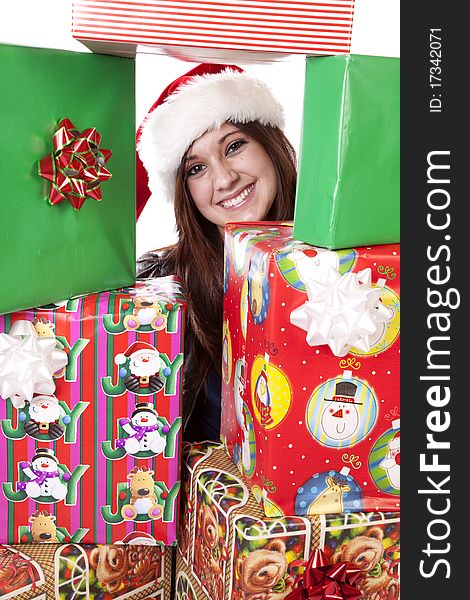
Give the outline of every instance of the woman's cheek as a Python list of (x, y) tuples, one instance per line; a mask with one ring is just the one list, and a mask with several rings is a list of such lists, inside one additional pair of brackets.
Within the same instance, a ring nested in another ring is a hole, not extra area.
[(210, 206), (212, 197), (211, 187), (209, 179), (207, 176), (201, 175), (201, 176), (189, 179), (187, 184), (188, 190), (196, 206), (200, 211)]

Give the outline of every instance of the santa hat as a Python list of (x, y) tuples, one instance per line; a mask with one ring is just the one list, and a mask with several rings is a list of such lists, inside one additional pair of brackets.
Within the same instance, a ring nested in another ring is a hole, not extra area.
[(33, 397), (30, 403), (34, 402), (48, 400), (46, 401), (51, 401), (56, 404), (58, 404), (58, 398), (53, 395), (47, 395), (41, 394), (43, 395), (37, 394), (39, 395), (33, 395)]
[(114, 360), (115, 364), (120, 365), (124, 364), (129, 357), (140, 352), (150, 353), (154, 354), (159, 355), (158, 350), (154, 347), (146, 342), (140, 341), (136, 341), (131, 344), (125, 351), (124, 353), (120, 353), (116, 355)]
[(33, 456), (32, 461), (33, 462), (38, 459), (42, 460), (40, 459), (48, 458), (53, 459), (58, 465), (59, 461), (58, 459), (54, 454), (54, 453), (52, 449), (40, 447), (36, 449), (36, 454)]
[(146, 402), (138, 402), (135, 406), (135, 408), (131, 416), (132, 417), (133, 417), (140, 412), (150, 412), (157, 415), (158, 417), (158, 414), (155, 409), (152, 403)]
[(199, 65), (174, 81), (166, 88), (150, 110), (137, 133), (137, 218), (139, 217), (151, 193), (155, 193), (170, 201), (174, 198), (176, 172), (185, 153), (194, 141), (207, 131), (216, 129), (226, 122), (243, 123), (258, 121), (265, 125), (284, 127), (284, 117), (282, 105), (274, 98), (269, 87), (262, 81), (248, 75), (241, 69), (234, 65), (204, 64)]
[(157, 543), (154, 537), (147, 532), (139, 531), (134, 531), (129, 533), (120, 541), (116, 542), (116, 544), (144, 545), (156, 545)]

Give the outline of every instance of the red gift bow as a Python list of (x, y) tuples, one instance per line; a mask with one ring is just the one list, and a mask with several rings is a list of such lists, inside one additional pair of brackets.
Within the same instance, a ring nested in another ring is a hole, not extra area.
[(40, 160), (38, 171), (41, 176), (52, 182), (48, 200), (51, 205), (56, 205), (67, 198), (75, 209), (79, 210), (88, 197), (98, 201), (102, 199), (100, 184), (110, 178), (111, 174), (104, 166), (113, 153), (109, 150), (100, 149), (101, 136), (95, 128), (89, 128), (80, 133), (68, 118), (64, 118), (59, 122), (57, 130), (53, 137), (54, 152)]
[[(295, 562), (305, 567), (303, 574), (298, 578), (295, 585), (295, 589), (286, 596), (285, 600), (359, 600), (361, 597), (361, 592), (355, 585), (358, 581), (358, 579), (363, 577), (361, 570), (351, 563), (346, 563), (342, 562), (334, 565), (329, 565), (323, 552), (321, 549), (315, 549), (307, 562)], [(294, 566), (293, 562), (290, 566)]]

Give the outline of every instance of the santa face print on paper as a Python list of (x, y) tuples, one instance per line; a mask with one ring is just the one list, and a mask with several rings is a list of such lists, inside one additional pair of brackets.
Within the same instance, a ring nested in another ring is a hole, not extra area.
[(127, 370), (130, 374), (125, 377), (124, 382), (125, 387), (130, 391), (134, 393), (156, 393), (163, 387), (164, 383), (160, 376), (160, 370), (166, 376), (165, 372), (166, 368), (158, 350), (153, 346), (145, 342), (140, 341), (136, 341), (129, 346), (124, 353), (116, 355), (114, 362), (119, 365), (124, 365), (128, 359), (128, 365)]
[(141, 351), (131, 356), (129, 364), (129, 369), (132, 374), (141, 377), (149, 377), (159, 372), (161, 363), (158, 353)]
[[(41, 395), (35, 397), (29, 402), (28, 409), (29, 418), (24, 425), (25, 432), (30, 436), (36, 439), (53, 440), (60, 438), (64, 432), (64, 428), (59, 422), (62, 414), (62, 410), (56, 397), (52, 396)], [(27, 418), (26, 415), (22, 418)]]
[(395, 436), (388, 444), (388, 449), (385, 459), (380, 463), (380, 467), (385, 470), (391, 486), (399, 491), (400, 487), (400, 436)]

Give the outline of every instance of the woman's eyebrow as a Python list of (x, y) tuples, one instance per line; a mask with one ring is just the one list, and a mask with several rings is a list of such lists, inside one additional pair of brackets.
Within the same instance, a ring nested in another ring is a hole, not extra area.
[(218, 141), (219, 145), (224, 143), (227, 138), (232, 135), (236, 134), (240, 134), (240, 130), (238, 129), (231, 131), (226, 134), (219, 139)]
[[(239, 134), (241, 131), (237, 129), (238, 130), (231, 131), (227, 133), (218, 140), (219, 145), (223, 144), (228, 137), (235, 134)], [(199, 156), (195, 155), (190, 155), (185, 158), (185, 163), (186, 163), (193, 160), (197, 160)]]

